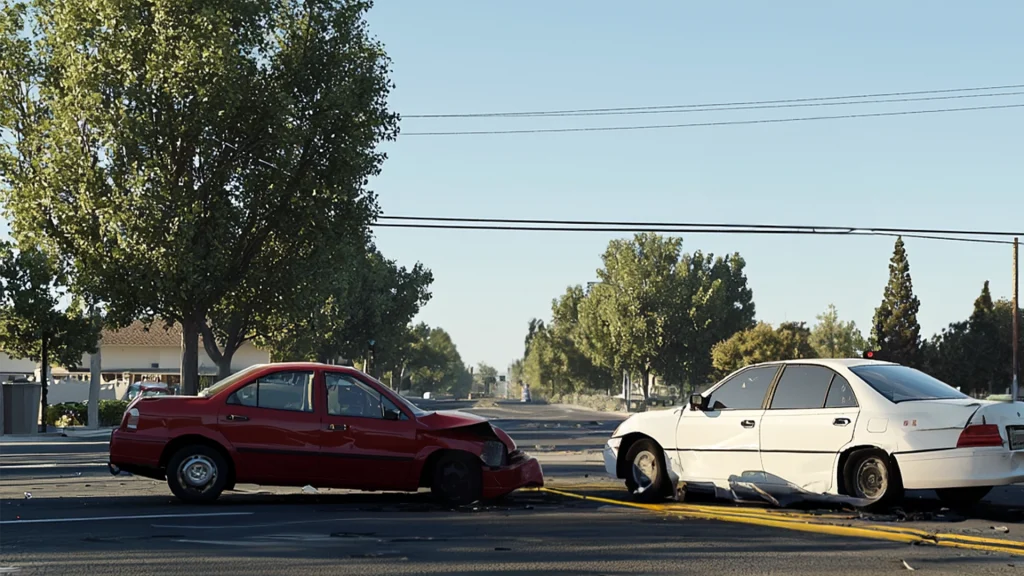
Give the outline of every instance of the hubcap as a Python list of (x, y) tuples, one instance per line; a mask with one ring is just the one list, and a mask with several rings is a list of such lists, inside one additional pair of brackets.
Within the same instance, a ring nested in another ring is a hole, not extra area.
[(211, 486), (217, 478), (218, 472), (216, 464), (209, 458), (203, 455), (193, 455), (183, 461), (178, 471), (178, 476), (179, 482), (182, 486), (197, 492), (203, 492)]
[(884, 463), (877, 457), (867, 458), (857, 469), (856, 480), (858, 495), (865, 498), (874, 500), (883, 496), (887, 489), (888, 480), (887, 475), (887, 470)]
[(641, 490), (650, 487), (653, 483), (657, 473), (656, 456), (648, 451), (640, 451), (633, 460), (632, 472), (634, 481)]

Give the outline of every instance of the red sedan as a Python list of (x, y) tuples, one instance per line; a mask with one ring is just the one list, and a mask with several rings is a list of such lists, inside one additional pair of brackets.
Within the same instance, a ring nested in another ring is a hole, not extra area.
[(166, 479), (172, 492), (183, 501), (210, 502), (239, 483), (371, 490), (414, 491), (426, 486), (446, 504), (463, 504), (504, 495), (519, 488), (544, 485), (539, 461), (518, 450), (510, 436), (483, 418), (461, 412), (428, 412), (420, 409), (369, 376), (351, 368), (313, 363), (285, 363), (254, 366), (219, 382), (195, 396), (140, 396), (128, 406), (120, 426), (111, 435), (109, 467), (113, 474), (125, 472), (160, 480)]

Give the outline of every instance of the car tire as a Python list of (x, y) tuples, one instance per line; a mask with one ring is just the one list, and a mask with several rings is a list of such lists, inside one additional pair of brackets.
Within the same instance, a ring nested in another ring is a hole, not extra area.
[(434, 466), (430, 492), (443, 504), (453, 506), (459, 506), (471, 504), (480, 500), (482, 496), (482, 468), (478, 459), (468, 454), (458, 453), (449, 453), (442, 456)]
[(193, 444), (180, 449), (169, 459), (166, 474), (168, 485), (175, 496), (183, 501), (191, 503), (207, 503), (215, 501), (227, 486), (229, 472), (229, 466), (225, 458), (217, 449), (201, 444)]
[(645, 502), (654, 502), (665, 499), (671, 490), (671, 483), (666, 468), (663, 450), (653, 440), (645, 438), (637, 441), (632, 444), (626, 454), (626, 463), (628, 467), (626, 474), (626, 487), (635, 500)]
[(898, 470), (887, 453), (877, 449), (864, 449), (852, 453), (846, 461), (843, 472), (847, 495), (868, 501), (860, 507), (875, 510), (883, 509), (896, 503), (902, 499), (903, 495), (902, 481)]
[(936, 492), (941, 502), (950, 508), (955, 509), (961, 509), (973, 507), (979, 503), (992, 489), (992, 487), (963, 487), (961, 488), (938, 489)]

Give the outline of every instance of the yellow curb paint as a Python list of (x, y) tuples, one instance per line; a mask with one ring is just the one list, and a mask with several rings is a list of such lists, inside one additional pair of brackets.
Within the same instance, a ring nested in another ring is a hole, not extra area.
[(561, 496), (650, 511), (666, 513), (689, 518), (714, 520), (838, 536), (847, 536), (914, 544), (928, 544), (940, 546), (1019, 555), (1024, 555), (1024, 542), (951, 534), (934, 534), (914, 528), (874, 525), (858, 527), (817, 522), (822, 517), (796, 513), (774, 512), (763, 512), (726, 507), (690, 507), (684, 504), (649, 504), (623, 501), (593, 496), (582, 495), (551, 488), (541, 488), (537, 490)]

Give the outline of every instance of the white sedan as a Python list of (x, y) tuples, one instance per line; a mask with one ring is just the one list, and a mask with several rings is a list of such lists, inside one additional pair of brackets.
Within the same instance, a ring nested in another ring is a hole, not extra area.
[(1024, 482), (1024, 403), (994, 402), (974, 399), (920, 371), (894, 363), (863, 359), (806, 359), (752, 365), (737, 371), (702, 394), (693, 394), (687, 407), (634, 414), (617, 428), (603, 450), (607, 473), (624, 480), (628, 490), (641, 500), (680, 496), (687, 490), (711, 489), (718, 494), (737, 494), (738, 487), (769, 495), (824, 495), (850, 501), (860, 506), (885, 506), (899, 501), (905, 489), (933, 489), (950, 506), (969, 506), (981, 500), (993, 486)]

